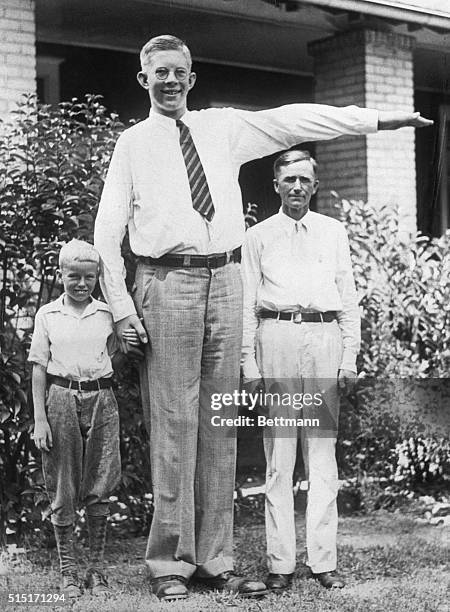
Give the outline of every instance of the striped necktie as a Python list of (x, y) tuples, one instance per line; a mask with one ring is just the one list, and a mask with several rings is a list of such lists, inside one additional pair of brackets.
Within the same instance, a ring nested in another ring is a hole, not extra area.
[(192, 198), (193, 208), (202, 215), (210, 222), (213, 218), (215, 211), (204, 170), (199, 157), (189, 130), (188, 126), (181, 121), (177, 120), (176, 124), (180, 131), (180, 144), (187, 171)]

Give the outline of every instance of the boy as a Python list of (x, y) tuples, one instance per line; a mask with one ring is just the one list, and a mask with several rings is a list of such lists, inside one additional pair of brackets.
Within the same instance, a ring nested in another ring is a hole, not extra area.
[[(82, 586), (78, 576), (73, 547), (73, 525), (78, 501), (85, 503), (89, 533), (90, 555), (85, 584), (95, 595), (109, 592), (108, 585), (103, 570), (103, 561), (109, 496), (120, 481), (119, 424), (118, 406), (111, 387), (113, 370), (111, 360), (115, 343), (113, 321), (107, 305), (91, 297), (98, 278), (99, 255), (91, 244), (77, 240), (72, 240), (60, 249), (59, 264), (64, 293), (56, 300), (40, 308), (36, 315), (35, 326), (28, 360), (33, 363), (32, 385), (35, 425), (33, 437), (37, 448), (42, 451), (42, 463), (45, 485), (51, 504), (51, 520), (54, 528), (60, 564), (61, 586), (69, 597), (79, 597), (82, 593)], [(131, 346), (138, 346), (137, 335), (127, 330), (124, 336)]]

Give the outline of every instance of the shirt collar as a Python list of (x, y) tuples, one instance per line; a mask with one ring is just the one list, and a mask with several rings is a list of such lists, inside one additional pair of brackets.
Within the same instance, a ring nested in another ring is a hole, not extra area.
[[(176, 120), (156, 112), (150, 107), (149, 116), (149, 120), (151, 124), (159, 126), (165, 129), (173, 130), (178, 129), (176, 125)], [(188, 121), (185, 120), (189, 118), (189, 111), (186, 111), (180, 120), (188, 126)]]
[[(59, 297), (48, 305), (48, 312), (60, 312), (67, 315), (74, 316), (74, 313), (67, 308), (65, 304), (64, 299), (66, 294), (62, 293)], [(103, 311), (110, 312), (109, 308), (107, 304), (91, 297), (90, 302), (86, 308), (81, 316), (83, 318), (92, 314), (98, 311)]]
[(292, 232), (295, 226), (303, 226), (307, 230), (311, 229), (312, 223), (312, 214), (309, 209), (303, 217), (298, 221), (295, 220), (287, 215), (283, 211), (281, 206), (278, 212), (279, 220), (282, 225), (285, 229)]

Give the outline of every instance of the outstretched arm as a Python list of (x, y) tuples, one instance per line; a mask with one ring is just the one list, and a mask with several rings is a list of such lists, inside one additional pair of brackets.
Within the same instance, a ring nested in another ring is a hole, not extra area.
[(236, 161), (240, 164), (288, 148), (306, 141), (319, 141), (331, 139), (346, 135), (363, 135), (377, 132), (377, 130), (392, 130), (408, 126), (420, 128), (430, 126), (433, 122), (420, 116), (419, 112), (393, 111), (378, 111), (374, 109), (360, 108), (356, 106), (338, 107), (320, 104), (293, 104), (261, 111), (230, 110), (229, 116), (231, 124), (230, 137), (230, 148)]
[(379, 111), (378, 126), (378, 130), (395, 130), (404, 127), (410, 127), (419, 128), (431, 126), (434, 122), (421, 116), (419, 112), (393, 111)]

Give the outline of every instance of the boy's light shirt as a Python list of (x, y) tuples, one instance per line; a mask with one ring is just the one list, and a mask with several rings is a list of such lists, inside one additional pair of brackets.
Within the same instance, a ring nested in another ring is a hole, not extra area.
[(68, 308), (64, 302), (64, 292), (58, 299), (41, 307), (36, 315), (34, 331), (29, 354), (28, 361), (41, 365), (46, 368), (48, 374), (59, 376), (75, 380), (89, 380), (111, 376), (113, 372), (111, 356), (116, 351), (116, 343), (112, 316), (108, 305), (92, 298), (82, 314), (78, 315)]

